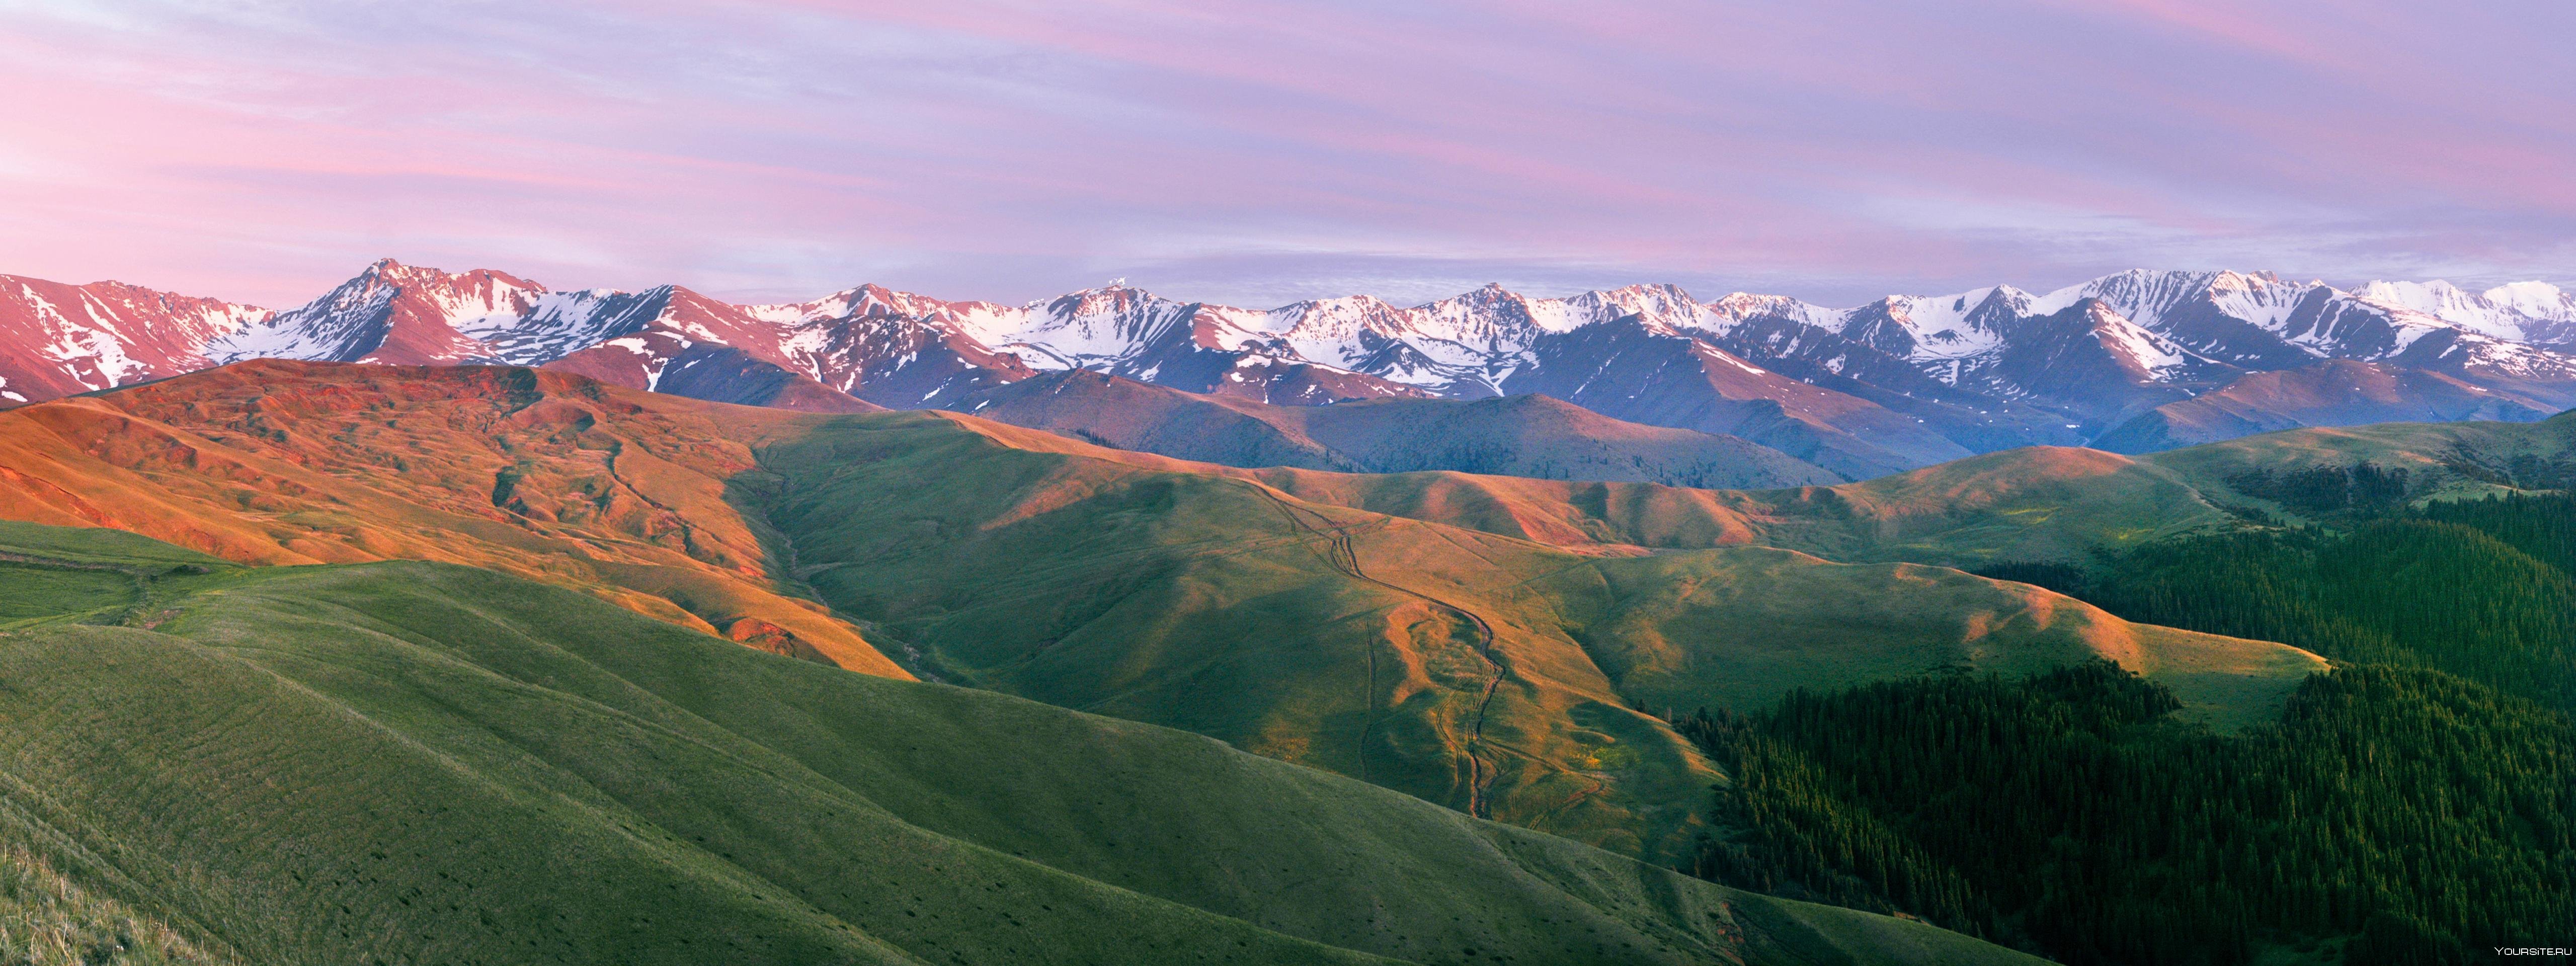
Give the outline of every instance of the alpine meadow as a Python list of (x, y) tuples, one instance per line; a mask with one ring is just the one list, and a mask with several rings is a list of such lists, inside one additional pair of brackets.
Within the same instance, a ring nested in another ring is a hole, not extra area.
[(754, 0), (731, 4), (33, 0), (0, 9), (0, 965), (370, 966), (1414, 964), (1418, 966), (2350, 966), (2576, 962), (2576, 123), (2576, 7), (2524, 0), (2437, 9), (2393, 0), (1455, 3)]

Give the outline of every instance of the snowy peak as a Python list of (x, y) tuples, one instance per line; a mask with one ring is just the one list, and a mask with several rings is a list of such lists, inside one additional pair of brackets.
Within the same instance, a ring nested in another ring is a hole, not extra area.
[(76, 286), (16, 276), (0, 276), (0, 404), (13, 404), (182, 374), (209, 365), (202, 348), (209, 342), (268, 318), (268, 310), (211, 299), (191, 297), (109, 281)]
[(1030, 364), (1049, 369), (1112, 366), (1147, 345), (1193, 330), (1191, 323), (1201, 306), (1162, 299), (1141, 289), (1117, 284), (1100, 288), (1083, 290), (1028, 305), (1015, 331), (993, 333), (1006, 336), (1005, 348), (1030, 351)]
[(1533, 298), (1490, 283), (1478, 289), (1417, 307), (1412, 332), (1422, 337), (1503, 354), (1521, 353), (1539, 336), (1564, 332), (1629, 316), (1638, 316), (1667, 329), (1699, 326), (1704, 310), (1685, 291), (1674, 285), (1639, 285), (1591, 291), (1564, 298)]
[(1416, 332), (1420, 311), (1400, 309), (1374, 296), (1359, 295), (1325, 299), (1297, 301), (1265, 312), (1264, 329), (1297, 343), (1311, 344), (1356, 339), (1363, 333), (1384, 337), (1398, 337)]
[(1126, 286), (1122, 283), (1095, 289), (1084, 289), (1032, 304), (1041, 314), (1054, 317), (1111, 318), (1130, 315), (1168, 302), (1142, 289)]
[(2284, 284), (2277, 274), (2269, 271), (2261, 271), (2250, 273), (2241, 273), (2233, 271), (2223, 271), (2216, 274), (2209, 283), (2209, 288), (2215, 292), (2256, 291)]
[(480, 342), (496, 357), (513, 364), (538, 365), (592, 344), (640, 330), (661, 312), (671, 290), (667, 287), (636, 294), (600, 289), (572, 291), (540, 291), (525, 300), (524, 308), (515, 314), (495, 312), (451, 323), (461, 334)]
[(685, 288), (558, 290), (500, 271), (449, 272), (382, 259), (305, 306), (277, 313), (105, 283), (77, 288), (27, 280), (0, 280), (0, 403), (59, 396), (254, 357), (426, 364), (497, 362), (551, 366), (633, 386), (664, 389), (668, 373), (695, 372), (677, 391), (741, 400), (755, 382), (846, 406), (839, 393), (902, 409), (928, 406), (1049, 370), (1088, 368), (1174, 388), (1291, 403), (1420, 394), (1472, 398), (1545, 385), (1635, 415), (1700, 411), (1671, 393), (1710, 391), (1748, 419), (1772, 403), (1927, 460), (1944, 451), (1925, 432), (1971, 447), (2078, 441), (2105, 420), (2193, 395), (2240, 376), (2345, 360), (2438, 371), (2458, 379), (2564, 386), (2576, 405), (2575, 295), (2539, 281), (2470, 292), (2444, 282), (2376, 283), (2349, 292), (2260, 272), (2125, 271), (2038, 295), (2006, 284), (1943, 295), (1890, 295), (1850, 309), (1825, 308), (1785, 296), (1736, 291), (1704, 304), (1676, 284), (1634, 285), (1539, 298), (1494, 284), (1410, 307), (1359, 294), (1258, 309), (1167, 299), (1121, 282), (1018, 305), (944, 300), (868, 283), (803, 302), (738, 306)]
[(2270, 272), (2247, 274), (2223, 271), (2212, 278), (2205, 291), (2207, 303), (2220, 314), (2245, 321), (2264, 329), (2277, 329), (2306, 297), (2319, 290), (2332, 291), (2318, 282), (2286, 283)]
[(1971, 315), (1978, 315), (1981, 322), (1989, 321), (1990, 313), (1983, 313), (1992, 289), (1950, 296), (1888, 296), (1847, 312), (1839, 329), (1843, 337), (1898, 358), (1925, 364), (1964, 357), (1995, 349), (2001, 343), (2001, 331), (1971, 323)]
[(1667, 329), (1698, 328), (1705, 310), (1683, 288), (1670, 284), (1628, 286), (1616, 289), (1590, 291), (1566, 300), (1571, 327), (1596, 323), (1626, 315), (1634, 315)]
[[(1399, 308), (1374, 296), (1361, 295), (1291, 303), (1266, 312), (1258, 324), (1271, 350), (1353, 371), (1367, 371), (1382, 375), (1415, 375), (1441, 364), (1418, 345), (1430, 337), (1424, 326), (1431, 316), (1423, 310)], [(1461, 353), (1448, 361), (1464, 364), (1474, 361), (1472, 353)]]
[(2358, 297), (2378, 303), (2439, 315), (2444, 310), (2459, 311), (2493, 307), (2481, 297), (2464, 291), (2445, 280), (2436, 279), (2428, 282), (2398, 281), (2372, 281), (2354, 292)]
[(756, 317), (779, 323), (802, 324), (834, 319), (893, 316), (927, 316), (942, 313), (948, 303), (911, 293), (898, 291), (871, 283), (844, 290), (819, 299), (793, 304), (744, 306), (745, 311)]
[(516, 306), (528, 295), (546, 291), (544, 286), (496, 270), (477, 269), (462, 273), (451, 273), (435, 268), (407, 266), (389, 257), (375, 262), (351, 283), (375, 287), (393, 287), (410, 291), (457, 311), (496, 312), (507, 306)]
[(2135, 323), (2155, 329), (2190, 303), (2212, 306), (2229, 316), (2272, 329), (2287, 317), (2307, 291), (2321, 283), (2285, 284), (2273, 272), (2202, 272), (2130, 270), (2054, 291), (2035, 301), (2034, 311), (2053, 312), (2087, 297), (2101, 299)]
[(2429, 316), (2447, 325), (2490, 338), (2546, 344), (2562, 344), (2576, 338), (2576, 300), (2552, 285), (2535, 281), (2500, 286), (2483, 293), (2471, 293), (2441, 279), (2428, 282), (2397, 282), (2375, 281), (2353, 292), (2355, 298), (2377, 307)]
[(1983, 328), (1995, 328), (2003, 324), (2001, 320), (2028, 314), (2037, 300), (2029, 293), (2008, 285), (1991, 288), (1975, 309), (1970, 310), (1967, 318), (1971, 325)]
[(2446, 281), (2437, 279), (2429, 282), (2399, 282), (2373, 281), (2354, 291), (2354, 297), (2366, 303), (2393, 310), (2416, 313), (2496, 337), (2517, 338), (2520, 327), (2505, 321), (2509, 314), (2482, 297), (2462, 290)]
[(888, 325), (928, 325), (992, 346), (1006, 343), (1027, 326), (1034, 313), (1027, 307), (1006, 306), (984, 301), (948, 301), (870, 283), (802, 303), (741, 306), (746, 315), (793, 331), (786, 338), (799, 345), (838, 340), (835, 330), (856, 327), (883, 331)]
[(1697, 324), (1702, 309), (1685, 290), (1672, 284), (1638, 285), (1586, 292), (1566, 298), (1534, 298), (1505, 289), (1498, 283), (1490, 283), (1476, 290), (1421, 306), (1421, 310), (1469, 331), (1488, 332), (1522, 341), (1540, 334), (1564, 332), (1634, 314), (1669, 327), (1688, 327)]
[[(1758, 320), (1772, 346), (1802, 346), (1797, 327), (1811, 327), (1950, 383), (1969, 371), (1996, 371), (1992, 361), (2038, 320), (2094, 300), (2102, 304), (2105, 337), (2155, 379), (2175, 379), (2204, 365), (2295, 365), (2314, 358), (2379, 358), (2406, 348), (2428, 324), (2494, 337), (2494, 326), (2460, 325), (2458, 307), (2480, 297), (2449, 293), (2434, 312), (2374, 305), (2316, 282), (2285, 282), (2270, 272), (2137, 271), (2122, 272), (2037, 296), (2008, 284), (1938, 296), (1889, 296), (1850, 310), (1831, 310), (1783, 296), (1736, 292), (1703, 305), (1676, 285), (1638, 285), (1555, 298), (1531, 297), (1494, 284), (1409, 309), (1364, 296), (1303, 301), (1261, 313), (1205, 305), (1155, 311), (1143, 293), (1112, 288), (1078, 293), (1046, 303), (1046, 323), (1013, 327), (1008, 344), (1056, 360), (1052, 365), (1093, 365), (1119, 357), (1119, 345), (1157, 339), (1184, 321), (1201, 346), (1340, 367), (1450, 394), (1475, 385), (1490, 390), (1512, 372), (1531, 365), (1530, 348), (1539, 338), (1628, 317), (1662, 334), (1687, 333), (1722, 341)], [(2515, 304), (2551, 309), (2571, 301), (2554, 287), (2526, 286), (2509, 291)], [(2295, 327), (2292, 318), (2317, 299), (2340, 300), (2330, 313), (2310, 308)], [(1847, 358), (1829, 364), (1834, 373), (1853, 363)], [(2576, 342), (2576, 320), (2561, 325)]]
[(1704, 324), (1715, 334), (1722, 335), (1732, 332), (1746, 322), (1762, 319), (1774, 319), (1825, 328), (1838, 328), (1843, 313), (1810, 304), (1788, 296), (1757, 294), (1737, 291), (1705, 304)]
[(1534, 305), (1532, 301), (1493, 282), (1472, 291), (1418, 307), (1427, 318), (1419, 330), (1426, 336), (1472, 346), (1481, 345), (1491, 349), (1516, 351), (1541, 333), (1569, 329), (1553, 305)]
[(1978, 360), (2009, 347), (2025, 320), (2053, 315), (2096, 300), (2148, 339), (2119, 338), (2152, 372), (2191, 373), (2200, 362), (2274, 369), (2320, 359), (2381, 360), (2411, 352), (2452, 365), (2481, 366), (2500, 372), (2532, 374), (2557, 371), (2552, 349), (2576, 345), (2576, 300), (2544, 282), (2499, 287), (2493, 297), (2440, 282), (2376, 283), (2348, 293), (2317, 281), (2286, 282), (2272, 272), (2200, 272), (2135, 270), (2108, 275), (2033, 298), (2006, 287), (1939, 297), (1892, 296), (1847, 312), (1836, 330), (1854, 341), (1910, 362), (1946, 381), (1984, 365)]
[(2192, 366), (2211, 363), (2170, 340), (2137, 324), (2103, 298), (2085, 298), (2072, 309), (2080, 314), (2095, 340), (2121, 367), (2142, 381), (2169, 382), (2184, 375)]
[(370, 292), (391, 291), (391, 301), (404, 316), (396, 321), (442, 327), (459, 333), (509, 327), (527, 318), (537, 299), (548, 293), (546, 287), (496, 270), (478, 269), (458, 274), (431, 268), (405, 266), (389, 258), (378, 261), (350, 284)]
[(2496, 306), (2534, 318), (2576, 321), (2576, 293), (2567, 292), (2552, 284), (2538, 281), (2526, 281), (2499, 286), (2482, 293), (2485, 299)]
[(500, 360), (499, 353), (468, 332), (488, 332), (517, 326), (546, 288), (492, 269), (455, 274), (432, 268), (407, 266), (387, 257), (375, 263), (322, 298), (226, 336), (208, 346), (207, 356), (221, 363), (261, 357), (399, 364), (445, 364)]

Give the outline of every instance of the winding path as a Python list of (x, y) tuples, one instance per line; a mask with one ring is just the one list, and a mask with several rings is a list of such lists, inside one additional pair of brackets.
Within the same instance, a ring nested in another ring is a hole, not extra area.
[[(1477, 637), (1475, 652), (1492, 670), (1471, 719), (1467, 752), (1471, 766), (1467, 812), (1472, 816), (1491, 819), (1488, 791), (1499, 769), (1487, 763), (1481, 749), (1485, 746), (1484, 727), (1488, 712), (1508, 671), (1494, 649), (1494, 633), (1490, 624), (1475, 612), (1452, 602), (1371, 576), (1364, 570), (1356, 554), (1349, 527), (1333, 523), (1319, 514), (1312, 514), (1321, 526), (1306, 520), (1311, 511), (1299, 509), (1264, 484), (1247, 483), (1281, 512), (1295, 531), (1326, 539), (1325, 560), (1337, 570), (1350, 577), (1411, 597), (1460, 615), (1473, 627)], [(1374, 722), (1376, 665), (1374, 647), (1369, 648), (1369, 681), (1360, 748), (1360, 776), (1366, 778), (1366, 741)]]

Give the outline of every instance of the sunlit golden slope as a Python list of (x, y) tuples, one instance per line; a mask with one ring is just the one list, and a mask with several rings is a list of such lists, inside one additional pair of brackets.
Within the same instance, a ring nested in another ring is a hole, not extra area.
[[(1261, 759), (1203, 737), (979, 691), (860, 675), (746, 650), (563, 590), (481, 569), (417, 562), (243, 568), (118, 531), (0, 523), (0, 742), (0, 909), (13, 962), (782, 964), (1527, 963), (1663, 966), (1710, 963), (2001, 964), (2036, 960), (1916, 922), (1747, 894), (1561, 839), (1488, 822), (1338, 776)], [(49, 575), (101, 593), (26, 595)]]
[[(1921, 566), (1836, 564), (1795, 552), (1727, 547), (1635, 557), (1635, 548), (1584, 547), (1582, 553), (1510, 536), (1303, 499), (1261, 482), (1278, 476), (1102, 452), (1069, 440), (959, 417), (897, 416), (822, 422), (759, 446), (762, 468), (779, 481), (762, 514), (797, 544), (800, 579), (919, 659), (915, 669), (1056, 703), (1188, 728), (1273, 756), (1341, 771), (1461, 808), (1644, 854), (1670, 855), (1697, 823), (1697, 792), (1714, 774), (1654, 716), (1667, 708), (1761, 705), (1796, 687), (1815, 688), (1957, 668), (2028, 671), (2100, 655), (2167, 681), (2198, 710), (2231, 725), (2267, 716), (2288, 687), (2323, 662), (2284, 646), (2136, 626), (2042, 589)], [(1376, 478), (1293, 476), (1292, 480), (1368, 487)], [(1517, 482), (1458, 478), (1466, 486), (1512, 492)]]
[(239, 561), (272, 565), (416, 558), (482, 566), (586, 589), (653, 617), (871, 673), (904, 676), (851, 626), (773, 582), (767, 531), (726, 502), (732, 478), (753, 468), (752, 453), (732, 436), (788, 414), (619, 390), (576, 377), (524, 369), (384, 367), (255, 362), (95, 396), (61, 400), (0, 413), (0, 517), (43, 523), (116, 527)]
[[(13, 492), (0, 516), (122, 527), (248, 563), (412, 559), (474, 564), (586, 590), (660, 619), (891, 676), (919, 673), (1100, 713), (1197, 731), (1268, 756), (1341, 772), (1463, 810), (1665, 862), (1688, 848), (1718, 774), (1658, 718), (1665, 708), (1758, 705), (1788, 691), (1965, 667), (2021, 672), (2100, 655), (2167, 681), (2198, 711), (2229, 722), (2261, 717), (2317, 660), (2283, 646), (2138, 627), (2040, 589), (1919, 566), (1837, 564), (1803, 554), (1742, 547), (1639, 556), (1642, 545), (1701, 546), (1773, 539), (1816, 547), (1908, 532), (1905, 522), (2003, 518), (2047, 490), (1994, 473), (2016, 495), (1952, 513), (1984, 492), (1974, 473), (1895, 486), (1742, 494), (1426, 474), (1380, 477), (1218, 468), (1094, 448), (1060, 437), (944, 413), (792, 414), (653, 396), (545, 372), (256, 363), (0, 415), (0, 483)], [(2162, 484), (2124, 460), (2097, 474)]]

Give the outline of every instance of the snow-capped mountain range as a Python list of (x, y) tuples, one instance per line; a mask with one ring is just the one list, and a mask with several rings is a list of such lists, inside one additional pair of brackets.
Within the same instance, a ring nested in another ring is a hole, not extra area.
[[(1472, 398), (1540, 391), (1621, 419), (1745, 436), (1855, 478), (2014, 445), (2115, 439), (2164, 445), (2200, 441), (2132, 425), (2172, 416), (2165, 408), (2234, 386), (2245, 397), (2248, 376), (2342, 363), (2425, 373), (2459, 389), (2438, 406), (2391, 389), (2360, 409), (2392, 418), (2537, 418), (2576, 403), (2576, 295), (2536, 281), (2471, 292), (2443, 282), (2376, 282), (2351, 290), (2260, 273), (2129, 271), (2038, 295), (2005, 285), (1943, 296), (1892, 296), (1844, 310), (1742, 291), (1704, 302), (1674, 285), (1641, 285), (1549, 299), (1492, 286), (1410, 308), (1365, 295), (1304, 301), (1265, 310), (1173, 301), (1119, 283), (1018, 306), (938, 299), (866, 285), (796, 304), (735, 305), (680, 288), (558, 291), (496, 270), (453, 273), (383, 260), (308, 305), (277, 312), (106, 282), (75, 286), (0, 275), (0, 401), (35, 401), (259, 357), (403, 364), (505, 363), (556, 367), (631, 386), (741, 402), (825, 409), (973, 407), (976, 393), (1044, 371), (1086, 368), (1189, 391), (1300, 405), (1389, 396)], [(2360, 379), (2310, 378), (2300, 392), (2370, 393)]]

